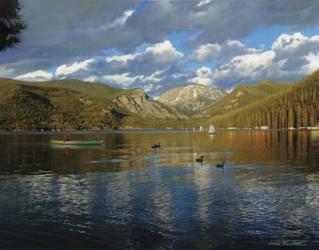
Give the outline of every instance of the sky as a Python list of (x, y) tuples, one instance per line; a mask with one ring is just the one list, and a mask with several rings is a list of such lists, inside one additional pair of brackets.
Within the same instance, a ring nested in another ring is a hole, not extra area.
[(152, 96), (157, 96), (166, 90), (176, 86), (183, 86), (191, 84), (203, 84), (230, 91), (238, 82), (251, 84), (266, 79), (293, 82), (310, 74), (319, 68), (319, 0), (313, 0), (128, 0), (21, 0), (23, 16), (28, 28), (22, 33), (22, 43), (15, 47), (0, 53), (0, 77), (12, 78), (25, 81), (45, 81), (57, 79), (79, 79), (91, 82), (98, 82), (122, 88), (142, 88)]

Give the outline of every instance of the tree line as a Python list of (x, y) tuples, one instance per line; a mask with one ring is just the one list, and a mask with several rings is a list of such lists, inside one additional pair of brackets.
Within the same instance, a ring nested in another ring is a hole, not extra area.
[(279, 129), (292, 127), (297, 128), (302, 127), (317, 126), (319, 119), (318, 113), (319, 109), (319, 70), (305, 79), (299, 82), (294, 86), (278, 94), (269, 97), (259, 102), (224, 115), (217, 116), (210, 120), (220, 127), (230, 127), (251, 128), (263, 126), (269, 126), (270, 128)]

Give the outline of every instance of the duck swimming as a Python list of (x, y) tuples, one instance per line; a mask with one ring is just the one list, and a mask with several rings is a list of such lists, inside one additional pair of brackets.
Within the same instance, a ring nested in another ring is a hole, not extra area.
[(224, 168), (224, 165), (225, 161), (221, 161), (223, 162), (221, 163), (216, 164), (216, 167), (219, 168)]
[(160, 148), (160, 143), (156, 144), (155, 144), (151, 146), (152, 149), (156, 149)]
[(201, 158), (196, 158), (196, 162), (202, 163), (204, 160), (204, 156), (199, 157)]

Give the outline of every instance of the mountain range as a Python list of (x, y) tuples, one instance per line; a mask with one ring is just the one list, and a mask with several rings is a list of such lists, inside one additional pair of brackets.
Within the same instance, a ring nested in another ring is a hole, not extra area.
[(0, 130), (43, 130), (98, 129), (115, 128), (124, 125), (130, 126), (130, 120), (137, 120), (141, 122), (145, 120), (159, 119), (172, 120), (184, 119), (187, 117), (178, 112), (174, 109), (151, 99), (141, 89), (130, 89), (128, 90), (115, 88), (100, 84), (94, 84), (76, 80), (66, 80), (37, 83), (24, 82), (7, 79), (0, 79)]
[(8, 79), (0, 79), (0, 130), (17, 131), (58, 130), (72, 130), (126, 128), (163, 128), (170, 127), (180, 128), (197, 126), (212, 123), (219, 127), (245, 127), (266, 126), (277, 128), (299, 127), (316, 125), (318, 123), (319, 71), (298, 82), (289, 84), (270, 81), (264, 81), (254, 84), (238, 84), (231, 93), (212, 87), (200, 85), (192, 85), (170, 89), (163, 93), (158, 100), (154, 100), (141, 89), (120, 89), (97, 83), (90, 83), (78, 80), (64, 80), (35, 83), (19, 81)]

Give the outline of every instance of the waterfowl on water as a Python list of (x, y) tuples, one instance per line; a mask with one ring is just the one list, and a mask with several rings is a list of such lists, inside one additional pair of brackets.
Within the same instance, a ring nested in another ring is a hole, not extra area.
[(152, 149), (156, 149), (160, 148), (160, 143), (156, 144), (155, 144), (151, 146)]
[(202, 163), (204, 160), (204, 156), (199, 157), (201, 158), (196, 158), (196, 162), (198, 162)]
[(221, 163), (216, 164), (216, 167), (219, 168), (224, 168), (224, 165), (225, 161), (221, 161), (223, 162)]

